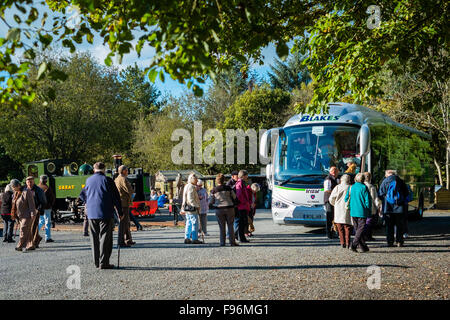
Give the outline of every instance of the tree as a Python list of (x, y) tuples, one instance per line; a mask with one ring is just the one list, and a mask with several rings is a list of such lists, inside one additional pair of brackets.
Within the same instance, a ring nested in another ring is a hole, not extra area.
[(268, 75), (272, 88), (279, 88), (286, 91), (291, 91), (295, 89), (299, 89), (302, 84), (308, 84), (311, 80), (308, 70), (304, 63), (305, 56), (301, 54), (297, 51), (287, 59), (286, 63), (284, 63), (278, 59), (276, 60), (274, 65), (270, 67), (271, 71)]
[[(362, 103), (378, 95), (381, 84), (375, 79), (383, 66), (398, 55), (403, 62), (409, 60), (420, 62), (424, 56), (432, 55), (442, 49), (448, 50), (449, 28), (449, 3), (441, 0), (380, 0), (373, 11), (372, 1), (366, 0), (356, 2), (345, 0), (282, 1), (276, 0), (222, 1), (212, 0), (198, 1), (98, 0), (46, 1), (48, 8), (57, 13), (50, 28), (33, 27), (33, 22), (38, 20), (45, 21), (49, 14), (38, 10), (31, 0), (2, 1), (0, 13), (3, 18), (7, 9), (14, 5), (19, 12), (10, 21), (2, 20), (10, 28), (7, 37), (0, 39), (0, 70), (8, 73), (7, 87), (2, 90), (0, 103), (16, 106), (28, 103), (35, 98), (33, 87), (29, 85), (28, 71), (37, 50), (47, 47), (53, 42), (59, 42), (74, 53), (75, 45), (86, 41), (92, 44), (96, 31), (112, 51), (105, 60), (106, 65), (111, 65), (113, 56), (117, 55), (120, 63), (122, 57), (134, 50), (139, 54), (146, 45), (155, 49), (155, 55), (145, 70), (152, 82), (158, 76), (164, 81), (164, 72), (191, 88), (197, 96), (202, 94), (201, 86), (207, 76), (213, 78), (235, 58), (245, 64), (262, 62), (261, 48), (275, 42), (277, 55), (282, 59), (288, 56), (289, 49), (286, 43), (292, 40), (297, 42), (294, 49), (309, 55), (305, 62), (317, 84), (311, 104), (319, 108), (330, 101), (336, 101), (347, 95), (355, 102)], [(424, 74), (435, 74), (441, 79), (446, 79), (450, 70), (448, 57), (438, 66), (425, 62)], [(72, 5), (76, 6), (81, 18), (77, 28), (68, 26), (69, 15), (67, 9)], [(11, 61), (17, 49), (25, 49), (24, 58), (18, 64)], [(54, 70), (47, 65), (40, 64), (38, 78), (48, 75)], [(27, 46), (24, 36), (33, 43)]]
[(129, 66), (120, 73), (121, 81), (123, 88), (123, 94), (126, 98), (126, 100), (137, 105), (139, 112), (145, 115), (157, 113), (160, 108), (160, 101), (158, 101), (161, 95), (160, 91), (156, 87), (156, 86), (146, 80), (145, 72), (136, 65)]
[[(0, 119), (0, 143), (11, 157), (20, 163), (47, 158), (57, 158), (93, 162), (100, 160), (107, 162), (111, 160), (111, 155), (117, 152), (125, 153), (130, 149), (131, 141), (132, 121), (136, 116), (138, 110), (135, 104), (128, 103), (119, 93), (123, 91), (116, 69), (100, 66), (89, 54), (78, 54), (65, 59), (52, 58), (50, 62), (68, 75), (65, 81), (54, 81), (49, 78), (40, 82), (36, 87), (37, 97), (30, 107), (22, 108), (17, 110), (9, 109), (1, 110), (2, 115)], [(33, 76), (39, 71), (32, 69)]]
[[(371, 6), (371, 1), (362, 1), (360, 5), (356, 5), (351, 1), (328, 2), (322, 1), (324, 14), (320, 16), (314, 24), (305, 28), (309, 35), (297, 41), (295, 48), (309, 55), (305, 62), (317, 84), (312, 101), (313, 105), (322, 106), (331, 101), (338, 101), (346, 97), (348, 101), (356, 103), (369, 102), (382, 95), (381, 89), (383, 85), (379, 80), (378, 74), (387, 68), (398, 76), (403, 71), (396, 67), (395, 61), (399, 60), (401, 64), (411, 63), (425, 76), (433, 76), (443, 82), (450, 76), (450, 60), (448, 54), (442, 56), (442, 61), (437, 64), (429, 58), (444, 50), (448, 51), (450, 31), (448, 27), (449, 3), (444, 1), (413, 0), (415, 1), (399, 0), (396, 1), (378, 1), (376, 6)], [(439, 95), (433, 93), (429, 95), (432, 99), (425, 105), (429, 107), (440, 100)], [(298, 30), (304, 30), (301, 26)]]
[[(244, 131), (253, 130), (257, 135), (261, 129), (269, 129), (283, 125), (286, 115), (289, 111), (290, 97), (290, 93), (279, 89), (271, 89), (267, 87), (262, 87), (243, 93), (225, 112), (225, 121), (218, 127), (222, 132), (225, 141), (227, 134), (226, 129), (236, 129)], [(250, 164), (249, 153), (246, 158), (246, 168), (250, 170), (258, 170), (260, 166)], [(224, 170), (230, 170), (239, 166), (234, 165), (232, 166), (225, 166)], [(249, 141), (246, 141), (246, 145), (245, 150), (249, 150)], [(235, 157), (239, 156), (235, 152)]]
[(213, 128), (224, 121), (225, 117), (224, 113), (235, 101), (240, 95), (248, 89), (250, 85), (254, 83), (256, 76), (252, 71), (248, 71), (243, 64), (237, 61), (233, 61), (230, 67), (224, 70), (217, 75), (204, 98), (204, 110), (201, 119), (205, 128)]
[[(445, 168), (445, 184), (447, 189), (450, 189), (450, 79), (444, 82), (437, 80), (428, 83), (428, 77), (424, 78), (420, 72), (412, 73), (413, 66), (408, 65), (403, 66), (405, 73), (400, 76), (396, 76), (390, 71), (386, 71), (383, 75), (385, 98), (379, 101), (377, 108), (381, 111), (386, 112), (390, 117), (399, 122), (429, 133), (432, 135), (433, 147), (433, 159), (438, 175), (440, 184), (445, 185), (441, 168)], [(438, 102), (430, 107), (424, 107), (430, 100), (429, 93), (440, 96), (432, 98)]]
[(155, 116), (150, 115), (144, 118), (138, 119), (135, 123), (134, 128), (132, 153), (134, 163), (138, 164), (143, 167), (145, 171), (154, 173), (159, 170), (168, 170), (179, 169), (184, 167), (188, 168), (192, 166), (181, 166), (174, 163), (171, 153), (177, 142), (171, 141), (171, 137), (174, 130), (179, 129), (184, 129), (188, 130), (181, 119), (166, 111)]
[(4, 147), (0, 145), (0, 181), (2, 180), (6, 182), (4, 183), (9, 183), (10, 180), (14, 178), (17, 179), (21, 180), (24, 178), (21, 166), (21, 164), (16, 161), (15, 161), (7, 154), (6, 153)]

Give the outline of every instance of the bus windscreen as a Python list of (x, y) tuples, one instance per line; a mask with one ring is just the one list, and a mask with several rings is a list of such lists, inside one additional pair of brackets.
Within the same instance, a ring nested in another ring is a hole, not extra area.
[(310, 177), (314, 175), (320, 176), (328, 174), (331, 167), (336, 165), (341, 173), (345, 172), (354, 174), (359, 172), (361, 159), (359, 153), (359, 143), (358, 139), (359, 127), (348, 125), (313, 125), (309, 126), (298, 126), (286, 128), (280, 133), (278, 147), (275, 154), (275, 160), (278, 165), (275, 168), (275, 179), (279, 181), (285, 181), (293, 177), (307, 175)]

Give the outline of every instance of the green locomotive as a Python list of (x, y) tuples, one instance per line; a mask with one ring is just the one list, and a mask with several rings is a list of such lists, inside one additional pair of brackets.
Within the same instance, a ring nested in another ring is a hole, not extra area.
[[(56, 201), (53, 209), (52, 220), (58, 222), (63, 222), (69, 220), (80, 221), (83, 217), (83, 206), (77, 206), (76, 200), (85, 184), (86, 180), (93, 174), (93, 170), (92, 166), (86, 163), (79, 166), (76, 162), (59, 159), (45, 159), (29, 162), (24, 164), (24, 173), (26, 177), (31, 176), (35, 177), (35, 183), (39, 185), (39, 177), (44, 174), (49, 177), (49, 185), (55, 193)], [(134, 188), (135, 192), (134, 201), (144, 201), (149, 200), (151, 187), (150, 174), (144, 173), (142, 168), (130, 168), (128, 178)], [(115, 160), (115, 169), (106, 169), (106, 176), (115, 177), (118, 168), (121, 164), (121, 156), (114, 156)]]

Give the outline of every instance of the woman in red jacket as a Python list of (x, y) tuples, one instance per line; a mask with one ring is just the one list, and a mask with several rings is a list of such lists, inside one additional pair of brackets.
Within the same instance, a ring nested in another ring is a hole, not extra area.
[(245, 238), (245, 233), (248, 227), (248, 218), (251, 208), (252, 203), (251, 198), (249, 191), (247, 187), (248, 173), (246, 170), (241, 170), (238, 175), (238, 180), (236, 183), (236, 195), (238, 199), (239, 203), (237, 208), (238, 210), (238, 214), (235, 218), (235, 228), (237, 225), (237, 230), (235, 230), (235, 238), (242, 242), (250, 242)]

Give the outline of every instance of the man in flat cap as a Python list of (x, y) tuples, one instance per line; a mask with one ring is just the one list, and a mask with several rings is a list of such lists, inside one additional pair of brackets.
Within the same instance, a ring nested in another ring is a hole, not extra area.
[(130, 222), (129, 209), (133, 202), (132, 197), (134, 190), (132, 186), (127, 177), (128, 175), (128, 169), (125, 165), (121, 165), (118, 169), (119, 174), (115, 180), (115, 183), (120, 195), (121, 200), (122, 212), (123, 214), (121, 218), (120, 223), (119, 245), (122, 247), (128, 247), (136, 243), (132, 241), (130, 229)]
[(35, 176), (28, 176), (26, 179), (26, 186), (23, 191), (30, 190), (33, 195), (35, 202), (36, 214), (33, 216), (31, 224), (31, 235), (34, 248), (39, 248), (39, 245), (42, 238), (39, 234), (39, 227), (38, 229), (39, 224), (40, 216), (44, 214), (44, 208), (47, 204), (47, 200), (44, 191), (35, 184)]
[(86, 180), (85, 186), (81, 192), (79, 197), (81, 201), (85, 203), (87, 213), (88, 217), (91, 240), (91, 246), (93, 253), (94, 264), (101, 269), (111, 269), (115, 267), (109, 261), (112, 251), (113, 245), (114, 211), (116, 209), (120, 217), (122, 213), (119, 193), (113, 180), (105, 175), (105, 165), (100, 162), (94, 163), (94, 174)]

